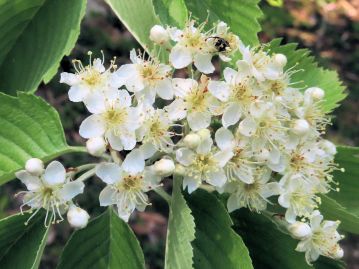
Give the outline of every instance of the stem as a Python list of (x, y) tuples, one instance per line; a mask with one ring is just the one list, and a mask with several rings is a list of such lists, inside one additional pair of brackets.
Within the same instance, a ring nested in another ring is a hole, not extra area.
[(75, 168), (75, 173), (77, 173), (87, 170), (94, 168), (97, 164), (95, 163), (89, 163), (91, 164), (86, 164), (79, 166)]
[(89, 170), (83, 174), (78, 178), (75, 180), (79, 181), (83, 181), (93, 176), (93, 174), (94, 176), (96, 172), (96, 168), (93, 168)]
[(155, 192), (165, 200), (166, 200), (166, 201), (169, 205), (171, 202), (171, 196), (166, 192), (165, 192), (163, 188), (158, 188), (154, 189)]

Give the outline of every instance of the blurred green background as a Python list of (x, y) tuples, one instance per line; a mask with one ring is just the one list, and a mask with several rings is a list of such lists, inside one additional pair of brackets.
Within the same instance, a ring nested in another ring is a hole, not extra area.
[[(347, 87), (348, 97), (334, 113), (333, 124), (327, 134), (328, 138), (338, 144), (359, 146), (359, 14), (359, 0), (350, 0), (328, 1), (320, 0), (291, 0), (285, 1), (270, 0), (260, 2), (264, 15), (262, 19), (263, 32), (259, 35), (263, 43), (277, 37), (282, 37), (285, 42), (297, 42), (299, 46), (311, 49), (320, 64), (325, 67), (337, 70), (343, 82)], [(71, 60), (77, 58), (87, 65), (88, 61), (87, 51), (92, 50), (95, 56), (101, 56), (102, 49), (107, 62), (116, 55), (118, 66), (128, 61), (129, 51), (133, 48), (140, 48), (139, 45), (102, 0), (88, 0), (88, 6), (86, 15), (82, 23), (81, 33), (78, 42), (71, 55), (63, 59), (58, 74), (48, 85), (42, 85), (38, 93), (59, 111), (69, 145), (80, 145), (85, 142), (78, 134), (79, 125), (87, 113), (82, 104), (69, 102), (67, 95), (68, 87), (59, 83), (59, 74), (63, 71), (73, 71)], [(168, 208), (156, 194), (151, 194), (153, 206), (143, 213), (138, 213), (132, 218), (131, 225), (139, 239), (143, 248), (148, 268), (154, 269), (163, 268), (163, 259), (165, 243)], [(55, 226), (51, 231), (43, 260), (40, 268), (55, 268), (62, 249), (72, 231), (66, 222)], [(0, 191), (0, 217), (10, 214), (18, 210), (20, 202), (12, 195), (23, 188), (17, 180), (7, 183)], [(103, 185), (98, 179), (92, 178), (86, 188), (85, 193), (77, 199), (78, 204), (87, 209), (93, 217), (102, 211), (98, 203), (98, 195)], [(345, 259), (350, 269), (359, 269), (359, 237), (349, 235), (342, 241), (345, 249)], [(62, 161), (67, 165), (75, 166), (91, 161), (88, 156), (79, 154), (63, 157)]]

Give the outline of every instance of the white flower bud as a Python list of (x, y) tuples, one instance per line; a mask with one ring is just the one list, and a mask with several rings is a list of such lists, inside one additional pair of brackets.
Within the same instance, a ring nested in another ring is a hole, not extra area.
[(44, 169), (44, 165), (42, 161), (43, 160), (41, 160), (37, 158), (32, 158), (26, 161), (25, 167), (26, 171), (35, 176), (38, 176), (43, 173)]
[(294, 121), (293, 128), (293, 132), (298, 135), (302, 135), (306, 133), (310, 130), (310, 126), (308, 122), (306, 120), (302, 119), (298, 119)]
[(210, 137), (210, 130), (208, 129), (202, 129), (197, 132), (197, 133), (200, 137), (202, 139), (208, 139), (206, 138)]
[(186, 147), (191, 148), (191, 149), (195, 148), (200, 144), (201, 138), (198, 134), (193, 133), (189, 133), (191, 134), (186, 135), (183, 141)]
[(325, 93), (321, 88), (317, 87), (312, 87), (308, 88), (305, 92), (305, 94), (311, 96), (312, 99), (315, 100), (322, 100), (324, 98), (325, 94)]
[(165, 159), (165, 158), (155, 162), (154, 166), (154, 170), (158, 175), (163, 176), (168, 176), (172, 174), (175, 170), (175, 166), (174, 162), (170, 159)]
[(344, 251), (338, 244), (338, 246), (335, 251), (335, 253), (333, 253), (333, 258), (336, 259), (341, 259), (344, 255)]
[(335, 144), (327, 140), (323, 140), (322, 142), (322, 146), (326, 153), (327, 152), (328, 154), (335, 155), (337, 152)]
[(150, 39), (155, 43), (160, 44), (160, 45), (165, 43), (169, 41), (169, 34), (167, 30), (163, 27), (159, 25), (156, 25), (152, 27), (150, 31)]
[(67, 213), (67, 219), (70, 225), (75, 228), (83, 228), (87, 226), (89, 218), (90, 218), (89, 214), (83, 209), (82, 208), (71, 205)]
[(281, 54), (275, 54), (274, 57), (274, 62), (280, 66), (283, 67), (287, 64), (287, 57), (285, 55)]
[(106, 150), (106, 143), (103, 137), (94, 137), (87, 140), (86, 145), (87, 150), (91, 155), (96, 156), (101, 156)]
[(312, 234), (311, 229), (309, 225), (305, 223), (297, 221), (289, 226), (288, 229), (291, 234), (295, 237), (299, 239), (302, 239)]
[(264, 149), (261, 149), (257, 155), (255, 156), (257, 156), (257, 160), (261, 162), (266, 162), (268, 161), (270, 157), (270, 153), (267, 149), (263, 148)]

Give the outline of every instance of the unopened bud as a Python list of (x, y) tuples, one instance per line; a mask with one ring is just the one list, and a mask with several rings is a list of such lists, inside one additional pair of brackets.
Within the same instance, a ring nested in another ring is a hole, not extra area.
[(308, 88), (305, 92), (306, 95), (310, 95), (314, 100), (320, 100), (324, 98), (325, 94), (325, 93), (321, 88), (317, 87), (312, 87)]
[(31, 158), (26, 162), (25, 167), (26, 171), (35, 176), (38, 176), (43, 173), (44, 169), (44, 165), (42, 161), (43, 160), (41, 160), (37, 158)]
[(191, 148), (191, 149), (195, 148), (200, 144), (201, 138), (198, 134), (193, 133), (189, 133), (191, 134), (186, 135), (183, 141), (186, 147)]
[(298, 135), (302, 135), (306, 133), (310, 130), (310, 126), (308, 122), (306, 120), (302, 119), (298, 119), (294, 121), (293, 128), (293, 132)]
[(301, 239), (306, 237), (310, 235), (311, 233), (311, 229), (308, 224), (301, 222), (298, 221), (292, 224), (288, 227), (289, 232), (296, 238)]
[(322, 146), (326, 153), (327, 152), (329, 154), (334, 155), (338, 152), (337, 151), (335, 144), (327, 140), (323, 140), (322, 142)]
[(89, 218), (90, 218), (89, 214), (83, 209), (82, 208), (71, 205), (70, 208), (67, 213), (67, 219), (69, 223), (72, 227), (81, 229), (87, 226)]
[(165, 159), (165, 158), (155, 162), (154, 166), (154, 170), (158, 175), (163, 176), (168, 176), (172, 174), (175, 170), (175, 166), (174, 162), (170, 159)]
[(169, 41), (169, 34), (167, 30), (163, 27), (159, 25), (156, 25), (152, 27), (150, 31), (150, 38), (153, 42), (161, 45)]
[(96, 156), (101, 156), (106, 150), (106, 143), (103, 137), (94, 137), (87, 140), (86, 145), (87, 150), (91, 155)]
[(280, 66), (283, 67), (287, 64), (287, 57), (285, 55), (281, 54), (275, 54), (274, 57), (274, 62)]

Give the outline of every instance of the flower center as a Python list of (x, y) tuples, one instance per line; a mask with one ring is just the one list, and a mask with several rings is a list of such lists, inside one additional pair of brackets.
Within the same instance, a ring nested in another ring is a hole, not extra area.
[(95, 70), (88, 70), (84, 75), (82, 79), (86, 82), (85, 83), (91, 86), (94, 86), (99, 84), (102, 80), (101, 73)]
[(119, 184), (118, 188), (121, 189), (132, 192), (137, 192), (141, 190), (143, 180), (143, 176), (141, 175), (128, 175), (123, 178), (123, 179)]
[(192, 90), (188, 95), (185, 100), (188, 104), (188, 109), (193, 111), (202, 112), (206, 110), (207, 109), (207, 105), (206, 102), (207, 98), (206, 92), (200, 89), (192, 89)]
[(109, 127), (113, 127), (118, 125), (123, 124), (127, 116), (128, 115), (126, 110), (124, 109), (113, 109), (113, 108), (106, 111), (104, 116), (107, 123)]

